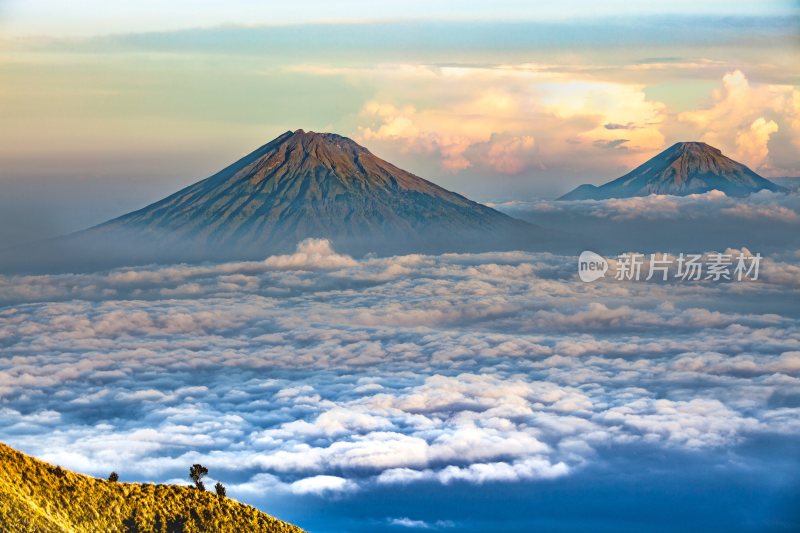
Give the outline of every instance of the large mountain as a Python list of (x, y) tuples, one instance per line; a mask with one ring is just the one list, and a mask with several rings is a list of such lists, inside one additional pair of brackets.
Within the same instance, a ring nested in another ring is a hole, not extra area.
[(301, 529), (226, 497), (184, 486), (113, 482), (74, 473), (35, 459), (0, 443), (0, 532), (69, 532), (74, 533), (150, 531), (154, 532), (185, 531), (288, 533), (304, 533)]
[(681, 196), (718, 190), (729, 196), (744, 196), (760, 190), (781, 191), (783, 188), (760, 176), (747, 167), (723, 155), (720, 150), (702, 142), (683, 142), (675, 144), (625, 175), (601, 186), (586, 184), (580, 186), (558, 199), (573, 200), (623, 198), (660, 194)]
[(384, 161), (350, 139), (335, 134), (298, 131), (285, 133), (214, 175), (144, 208), (68, 237), (68, 241), (79, 244), (98, 243), (98, 250), (135, 249), (138, 256), (171, 254), (184, 258), (262, 257), (266, 254), (292, 250), (301, 239), (312, 237), (331, 239), (337, 250), (355, 252), (389, 252), (461, 250), (503, 248), (522, 239), (535, 239), (540, 229), (440, 187)]

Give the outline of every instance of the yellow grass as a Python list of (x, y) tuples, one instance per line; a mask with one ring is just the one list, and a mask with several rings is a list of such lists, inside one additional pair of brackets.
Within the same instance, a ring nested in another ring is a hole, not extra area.
[(74, 473), (35, 459), (0, 443), (0, 532), (87, 532), (281, 532), (302, 533), (301, 529), (265, 514), (256, 509), (228, 498), (221, 498), (213, 493), (185, 486), (140, 484), (112, 482)]

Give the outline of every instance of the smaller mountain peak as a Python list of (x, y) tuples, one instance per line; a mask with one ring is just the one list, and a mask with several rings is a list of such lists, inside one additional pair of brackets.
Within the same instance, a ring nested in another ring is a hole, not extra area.
[(782, 191), (781, 187), (760, 176), (744, 165), (733, 160), (723, 154), (721, 150), (701, 141), (677, 142), (667, 149), (623, 176), (594, 189), (580, 187), (561, 197), (566, 200), (621, 198), (659, 194), (681, 195), (700, 194), (716, 189), (730, 196), (744, 196), (759, 190)]

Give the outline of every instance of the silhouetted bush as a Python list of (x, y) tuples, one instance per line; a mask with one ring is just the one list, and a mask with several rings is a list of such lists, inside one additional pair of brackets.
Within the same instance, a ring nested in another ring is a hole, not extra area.
[(224, 486), (219, 482), (217, 482), (215, 486), (215, 490), (217, 495), (220, 497), (225, 497), (226, 495), (226, 490)]
[(117, 482), (119, 479), (119, 475), (115, 472), (111, 472), (108, 478), (108, 481), (113, 482)]
[(201, 480), (204, 476), (208, 474), (208, 469), (200, 464), (195, 464), (190, 467), (190, 472), (189, 476), (191, 480), (195, 483), (195, 485), (198, 490), (205, 490), (204, 484)]

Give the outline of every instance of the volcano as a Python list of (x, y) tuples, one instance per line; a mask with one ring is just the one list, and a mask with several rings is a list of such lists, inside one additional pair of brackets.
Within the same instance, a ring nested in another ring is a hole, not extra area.
[(254, 258), (294, 250), (297, 243), (307, 238), (328, 238), (337, 249), (350, 253), (388, 253), (498, 250), (518, 246), (544, 235), (540, 227), (513, 218), (436, 185), (386, 162), (352, 140), (336, 134), (298, 131), (288, 131), (217, 173), (148, 206), (84, 231), (63, 238), (59, 242), (93, 247), (96, 252), (127, 256), (125, 261)]
[(691, 194), (700, 194), (714, 190), (719, 190), (730, 196), (745, 196), (760, 190), (779, 192), (785, 190), (776, 184), (760, 176), (746, 166), (727, 157), (718, 149), (702, 142), (681, 142), (675, 144), (625, 175), (598, 187), (590, 184), (584, 184), (563, 196), (558, 200), (575, 200), (625, 198), (658, 194), (683, 196)]

